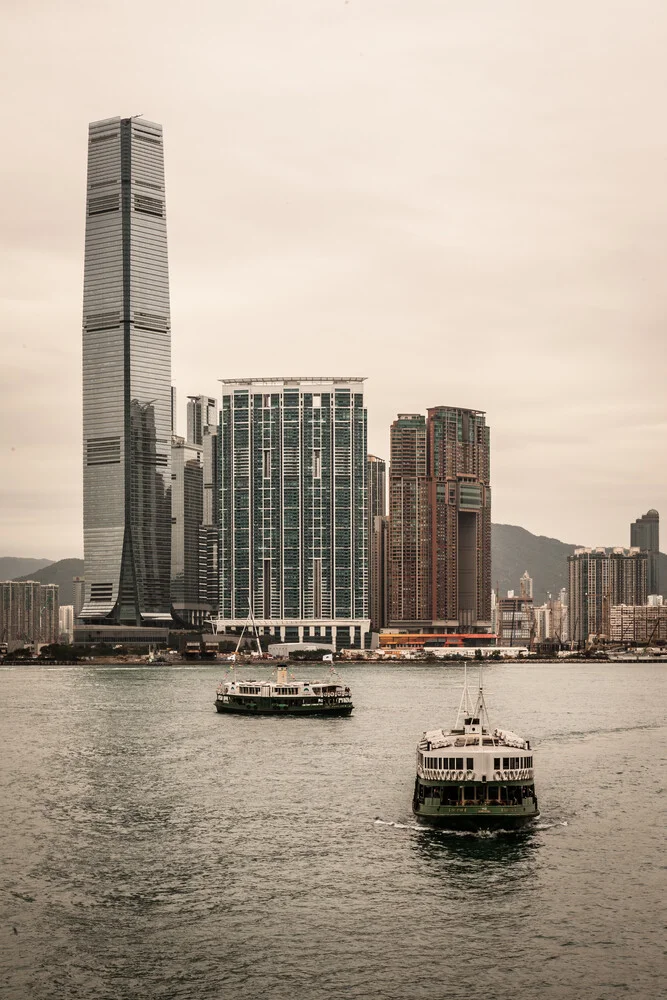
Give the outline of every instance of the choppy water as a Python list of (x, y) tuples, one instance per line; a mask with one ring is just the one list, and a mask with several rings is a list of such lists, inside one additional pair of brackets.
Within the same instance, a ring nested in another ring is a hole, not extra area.
[(356, 709), (349, 720), (220, 717), (212, 706), (220, 667), (3, 668), (0, 672), (0, 996), (13, 999), (282, 998), (513, 998), (652, 999), (662, 995), (665, 978), (665, 783), (667, 672), (664, 667), (641, 664), (497, 664), (486, 668), (485, 685), (492, 722), (510, 727), (534, 741), (541, 817), (528, 833), (473, 836), (422, 830), (410, 812), (416, 742), (423, 729), (453, 722), (460, 694), (460, 666), (347, 666), (340, 672), (352, 687)]

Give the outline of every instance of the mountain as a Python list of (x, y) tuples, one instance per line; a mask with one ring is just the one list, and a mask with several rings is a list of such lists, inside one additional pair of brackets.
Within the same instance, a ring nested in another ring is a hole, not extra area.
[[(518, 595), (520, 591), (520, 578), (526, 569), (533, 580), (533, 596), (535, 605), (544, 604), (549, 593), (556, 598), (561, 588), (568, 588), (568, 569), (567, 556), (582, 544), (570, 544), (545, 536), (537, 536), (518, 526), (499, 524), (492, 524), (492, 587), (498, 584), (501, 596), (505, 596), (509, 588)], [(662, 592), (667, 595), (667, 555), (659, 552), (658, 569)]]
[[(534, 581), (534, 602), (539, 605), (545, 602), (549, 592), (555, 597), (561, 588), (568, 588), (568, 569), (567, 558), (578, 545), (565, 543), (557, 539), (535, 535), (518, 525), (492, 524), (492, 587), (498, 586), (503, 597), (509, 588), (519, 594), (521, 577), (526, 569)], [(60, 588), (60, 604), (73, 604), (72, 577), (84, 575), (83, 559), (66, 559), (55, 562), (33, 559), (16, 559), (5, 557), (0, 559), (0, 579), (33, 579), (45, 583), (57, 583)], [(667, 598), (667, 555), (659, 553), (659, 572), (663, 592)], [(18, 565), (18, 570), (10, 571), (13, 565)]]
[(23, 580), (34, 580), (44, 584), (57, 584), (59, 588), (59, 604), (64, 605), (73, 604), (73, 588), (72, 581), (74, 576), (83, 576), (84, 564), (82, 559), (64, 559), (50, 564), (36, 572), (31, 572), (21, 576), (15, 576), (14, 579)]
[(520, 591), (520, 578), (526, 569), (533, 580), (533, 597), (536, 605), (544, 603), (549, 592), (556, 598), (560, 589), (568, 587), (568, 569), (567, 556), (572, 554), (578, 545), (565, 543), (559, 540), (545, 536), (537, 536), (518, 526), (501, 524), (492, 524), (492, 587), (499, 586), (500, 595), (504, 597), (510, 588), (518, 595)]
[(52, 564), (52, 560), (45, 559), (14, 557), (0, 557), (0, 580), (4, 581), (14, 579), (21, 574), (27, 574), (31, 572), (36, 572)]

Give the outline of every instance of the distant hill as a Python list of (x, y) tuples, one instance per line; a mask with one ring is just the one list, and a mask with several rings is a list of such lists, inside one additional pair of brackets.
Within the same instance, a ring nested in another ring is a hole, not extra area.
[(548, 592), (556, 597), (560, 589), (568, 587), (568, 569), (567, 558), (580, 544), (570, 544), (545, 536), (537, 536), (518, 526), (501, 524), (492, 524), (492, 587), (498, 584), (501, 596), (505, 596), (509, 588), (519, 595), (520, 577), (526, 569), (534, 582), (533, 598), (536, 604), (545, 603)]
[[(499, 586), (501, 596), (505, 596), (509, 588), (520, 594), (520, 578), (526, 569), (533, 579), (534, 587), (533, 593), (535, 605), (545, 603), (550, 592), (555, 598), (561, 588), (568, 588), (568, 568), (567, 557), (583, 543), (570, 544), (545, 536), (537, 536), (518, 526), (498, 524), (492, 524), (492, 587)], [(667, 594), (667, 555), (660, 553), (658, 568), (662, 594)]]
[(45, 584), (57, 584), (59, 588), (59, 604), (64, 605), (73, 604), (73, 588), (72, 581), (74, 576), (83, 576), (84, 564), (82, 559), (64, 559), (52, 563), (36, 572), (32, 571), (22, 576), (15, 576), (14, 579), (23, 580), (35, 580)]
[(11, 580), (22, 574), (27, 574), (32, 572), (36, 572), (52, 564), (52, 560), (44, 559), (15, 557), (0, 557), (0, 580)]
[[(545, 603), (549, 592), (555, 597), (562, 587), (568, 588), (568, 569), (567, 558), (579, 545), (565, 543), (557, 539), (535, 535), (518, 525), (492, 524), (492, 584), (494, 589), (498, 583), (502, 597), (512, 588), (518, 595), (521, 575), (526, 569), (534, 582), (534, 599), (536, 604)], [(55, 562), (46, 560), (0, 557), (0, 579), (33, 579), (45, 583), (57, 583), (60, 588), (60, 604), (73, 604), (72, 577), (84, 575), (83, 559), (66, 559)], [(667, 555), (659, 553), (659, 571), (663, 594), (667, 597)], [(11, 572), (12, 566), (18, 566), (18, 570)]]

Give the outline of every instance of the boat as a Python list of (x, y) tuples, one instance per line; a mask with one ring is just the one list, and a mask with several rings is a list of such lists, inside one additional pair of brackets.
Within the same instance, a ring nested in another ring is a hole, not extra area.
[[(269, 680), (240, 679), (235, 676), (232, 666), (232, 675), (222, 680), (216, 691), (215, 707), (218, 713), (230, 712), (249, 714), (274, 715), (349, 716), (353, 709), (350, 688), (340, 682), (333, 667), (333, 654), (327, 654), (323, 659), (331, 664), (329, 680), (298, 681), (289, 673), (287, 663), (277, 663), (275, 673)], [(258, 655), (263, 656), (260, 637), (251, 608), (249, 617), (239, 637), (231, 663), (235, 662), (246, 629), (251, 623), (257, 645)]]
[(428, 824), (453, 829), (512, 829), (526, 825), (540, 815), (534, 782), (534, 752), (529, 742), (511, 731), (490, 727), (484, 696), (481, 672), (477, 700), (473, 709), (468, 691), (466, 670), (462, 696), (454, 728), (450, 730), (438, 729), (424, 732), (417, 746), (417, 769), (413, 799), (413, 813)]
[(218, 713), (229, 712), (265, 715), (349, 716), (353, 709), (350, 688), (334, 679), (313, 681), (298, 681), (292, 676), (288, 676), (287, 664), (278, 664), (274, 678), (266, 680), (238, 679), (233, 677), (222, 681), (217, 687), (215, 705)]

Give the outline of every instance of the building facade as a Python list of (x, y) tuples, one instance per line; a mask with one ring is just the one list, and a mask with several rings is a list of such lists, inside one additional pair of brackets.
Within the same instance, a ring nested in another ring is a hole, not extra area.
[(659, 514), (657, 510), (651, 509), (630, 525), (630, 545), (648, 553), (647, 566), (647, 586), (649, 595), (660, 594), (659, 561)]
[(430, 612), (430, 562), (428, 493), (426, 443), (426, 420), (422, 414), (400, 414), (390, 428), (389, 508), (389, 622), (417, 627), (428, 624)]
[(505, 646), (530, 646), (536, 638), (535, 618), (532, 598), (520, 596), (509, 596), (497, 599), (496, 613), (498, 645)]
[(219, 470), (220, 587), (218, 629), (240, 629), (252, 613), (260, 631), (290, 643), (320, 639), (341, 646), (366, 645), (369, 639), (368, 590), (367, 431), (362, 378), (262, 379), (224, 380), (218, 438)]
[(61, 605), (59, 609), (59, 632), (58, 641), (71, 644), (74, 636), (74, 609), (73, 605)]
[(210, 616), (211, 604), (201, 600), (200, 587), (200, 534), (203, 518), (203, 447), (176, 435), (172, 438), (171, 454), (172, 515), (171, 520), (171, 603), (174, 620), (183, 625), (198, 625)]
[(380, 522), (376, 534), (376, 519), (386, 517), (386, 462), (377, 456), (369, 455), (367, 467), (368, 519), (368, 606), (373, 630), (377, 631), (387, 623), (386, 604), (386, 579), (378, 574), (386, 571), (386, 561), (382, 548), (376, 554), (376, 547), (387, 543), (383, 531), (383, 522)]
[(647, 553), (638, 549), (615, 548), (609, 551), (604, 548), (579, 548), (568, 558), (569, 574), (568, 603), (568, 628), (570, 641), (577, 643), (585, 642), (592, 635), (608, 637), (610, 630), (610, 614), (612, 606), (622, 604), (645, 605), (647, 598)]
[(387, 625), (389, 618), (389, 596), (388, 589), (389, 557), (389, 520), (388, 515), (374, 517), (372, 530), (371, 559), (369, 572), (370, 578), (370, 614), (372, 631), (378, 632)]
[(611, 642), (626, 643), (640, 645), (663, 643), (667, 641), (667, 605), (649, 605), (637, 606), (621, 604), (612, 607), (610, 611), (610, 626), (609, 637)]
[(390, 500), (390, 626), (425, 627), (452, 633), (485, 632), (492, 627), (491, 604), (491, 512), (489, 428), (481, 411), (442, 406), (429, 409), (427, 419), (417, 414), (400, 415), (391, 427)]
[(54, 584), (42, 584), (37, 581), (6, 581), (0, 583), (0, 642), (11, 644), (30, 643), (57, 643), (59, 632), (59, 587)]
[(97, 121), (89, 127), (83, 316), (84, 551), (85, 598), (81, 620), (129, 625), (170, 619), (171, 491), (170, 468), (171, 412), (170, 357), (170, 318), (162, 126), (138, 118)]

